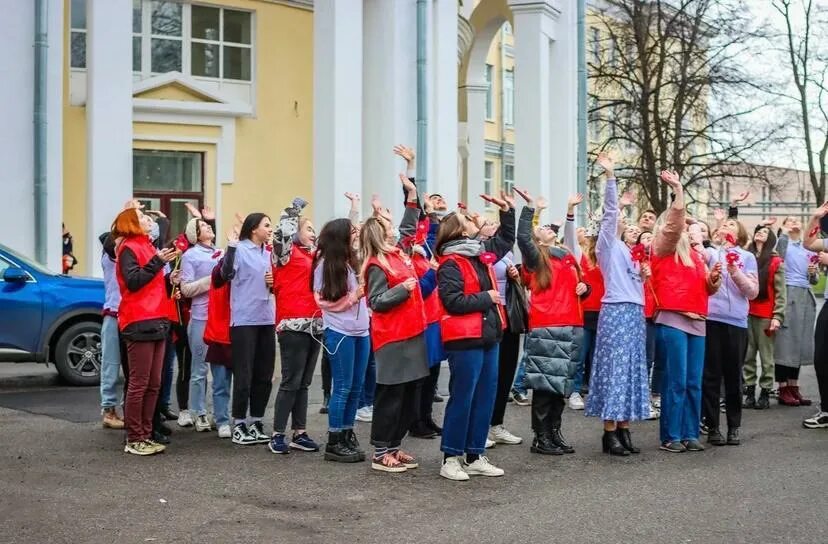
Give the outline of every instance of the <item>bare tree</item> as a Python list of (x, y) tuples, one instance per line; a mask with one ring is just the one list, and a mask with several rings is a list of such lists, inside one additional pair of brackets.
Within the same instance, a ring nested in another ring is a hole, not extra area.
[(594, 137), (604, 142), (593, 153), (608, 149), (618, 149), (623, 167), (619, 169), (619, 176), (638, 186), (651, 207), (660, 213), (669, 205), (670, 199), (666, 186), (658, 181), (659, 172), (666, 168), (678, 170), (690, 201), (706, 201), (712, 181), (726, 177), (762, 178), (763, 171), (749, 167), (734, 169), (733, 163), (749, 164), (778, 133), (782, 123), (756, 124), (756, 116), (767, 104), (755, 97), (762, 86), (744, 67), (744, 60), (750, 57), (758, 35), (750, 15), (737, 0), (602, 0), (595, 25), (589, 34), (590, 124)]
[(792, 96), (780, 93), (784, 97), (788, 97), (796, 105), (799, 136), (795, 141), (804, 142), (810, 179), (817, 206), (826, 200), (826, 158), (828, 154), (828, 87), (825, 82), (828, 71), (828, 49), (825, 45), (828, 35), (825, 28), (828, 24), (825, 8), (819, 9), (813, 0), (773, 0), (773, 7), (779, 14), (784, 24), (784, 51), (789, 63), (791, 78), (797, 92)]

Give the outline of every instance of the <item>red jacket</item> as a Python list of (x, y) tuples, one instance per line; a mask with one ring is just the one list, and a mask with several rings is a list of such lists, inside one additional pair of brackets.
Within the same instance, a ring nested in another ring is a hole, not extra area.
[[(426, 327), (424, 304), (418, 282), (410, 293), (405, 301), (387, 311), (381, 312), (374, 309), (371, 315), (371, 335), (373, 350), (376, 352), (388, 343), (401, 341), (413, 338), (423, 333)], [(365, 263), (365, 270), (374, 265), (384, 272), (390, 290), (410, 278), (416, 281), (417, 277), (413, 265), (409, 259), (398, 252), (386, 254), (386, 265), (374, 256)], [(370, 299), (371, 292), (365, 294)]]
[(770, 261), (767, 282), (767, 298), (763, 300), (754, 299), (749, 302), (749, 315), (761, 318), (772, 319), (775, 301), (774, 277), (782, 261), (780, 257), (776, 256), (772, 256)]
[(290, 260), (283, 266), (274, 267), (273, 271), (274, 281), (274, 292), (276, 296), (276, 321), (277, 325), (283, 319), (320, 317), (321, 313), (310, 287), (311, 269), (313, 258), (313, 254), (307, 249), (294, 244), (291, 251)]
[[(154, 319), (164, 319), (168, 317), (169, 301), (167, 296), (163, 270), (159, 270), (151, 280), (137, 291), (133, 292), (128, 290), (118, 262), (116, 264), (116, 275), (122, 299), (119, 307), (118, 318), (119, 328), (122, 332), (128, 325), (136, 322)], [(117, 250), (118, 259), (123, 251), (128, 248), (132, 251), (136, 258), (139, 266), (144, 267), (155, 257), (157, 252), (147, 236), (133, 236), (123, 240)]]
[[(483, 337), (483, 312), (473, 312), (465, 314), (450, 314), (443, 308), (441, 302), (441, 336), (443, 343), (457, 340), (470, 339), (479, 339)], [(463, 278), (464, 294), (469, 295), (479, 293), (481, 288), (477, 273), (468, 258), (453, 254), (440, 258), (441, 264), (449, 260), (453, 261), (459, 269)], [(501, 328), (505, 329), (507, 323), (505, 313), (501, 304), (495, 304), (500, 320)], [(488, 272), (492, 287), (496, 289), (497, 283), (493, 268), (489, 264)]]
[(231, 314), (230, 305), (230, 296), (231, 282), (227, 281), (220, 287), (216, 287), (212, 280), (209, 292), (207, 319), (203, 338), (206, 343), (210, 343), (230, 345), (230, 318)]
[(529, 288), (531, 293), (529, 304), (529, 330), (550, 327), (583, 326), (583, 310), (580, 298), (575, 292), (577, 286), (580, 281), (575, 259), (568, 253), (561, 258), (550, 255), (546, 257), (551, 270), (551, 284), (546, 288), (541, 288), (536, 285), (536, 272), (530, 272)]
[(675, 253), (660, 257), (652, 254), (651, 261), (652, 276), (650, 280), (652, 284), (657, 305), (657, 310), (694, 313), (706, 317), (708, 310), (707, 273), (705, 264), (698, 252), (690, 251), (691, 257), (694, 263), (694, 267), (687, 267), (681, 261), (677, 259)]
[[(441, 310), (438, 292), (435, 288), (424, 300), (426, 320), (427, 324), (438, 323), (441, 317)], [(412, 260), (418, 279), (423, 276), (432, 269), (428, 259), (418, 253), (412, 254)]]
[(591, 290), (590, 294), (582, 301), (583, 311), (596, 312), (600, 311), (601, 305), (601, 300), (605, 293), (603, 275), (596, 261), (595, 266), (590, 266), (585, 255), (582, 254), (580, 265), (582, 270), (583, 282), (590, 286)]

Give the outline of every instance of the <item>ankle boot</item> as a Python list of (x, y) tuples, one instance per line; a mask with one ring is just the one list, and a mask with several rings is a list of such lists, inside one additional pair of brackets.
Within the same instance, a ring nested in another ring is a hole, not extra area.
[(630, 452), (621, 444), (615, 431), (604, 431), (602, 439), (602, 444), (603, 452), (611, 455), (624, 456), (629, 456)]
[(798, 401), (800, 406), (812, 406), (812, 400), (808, 399), (802, 397), (800, 391), (799, 386), (788, 386), (794, 396)]
[(537, 433), (530, 448), (531, 453), (536, 453), (544, 455), (563, 455), (564, 451), (558, 446), (551, 441), (548, 433)]
[(325, 393), (323, 398), (323, 402), (321, 407), (320, 408), (319, 413), (322, 414), (327, 414), (329, 411), (329, 407), (330, 395), (329, 393)]
[(629, 428), (621, 428), (619, 426), (616, 430), (616, 434), (620, 443), (625, 450), (633, 454), (637, 454), (640, 453), (640, 449), (635, 447), (632, 442), (631, 437), (631, 433)]
[(433, 419), (433, 417), (429, 417), (426, 421), (426, 426), (430, 429), (435, 432), (435, 434), (439, 436), (442, 435), (442, 427), (439, 426)]
[(758, 410), (768, 409), (770, 405), (769, 398), (770, 390), (762, 388), (760, 391), (759, 399), (755, 402), (753, 407)]
[(345, 441), (343, 432), (328, 432), (328, 441), (325, 448), (324, 459), (330, 461), (348, 463), (360, 462), (359, 454), (355, 451), (348, 447)]
[(779, 403), (786, 406), (799, 406), (800, 404), (798, 400), (791, 390), (791, 386), (782, 386), (780, 388), (778, 400)]
[(364, 450), (362, 450), (353, 429), (348, 429), (343, 431), (343, 437), (344, 441), (348, 448), (356, 452), (359, 457), (359, 461), (364, 461), (366, 457)]
[(745, 387), (744, 395), (744, 399), (742, 405), (743, 408), (750, 409), (756, 408), (755, 386), (749, 385)]
[(424, 421), (418, 421), (413, 424), (409, 430), (409, 433), (412, 437), (426, 439), (432, 439), (437, 436), (436, 432), (431, 429)]
[(567, 454), (571, 454), (575, 452), (574, 448), (565, 440), (561, 433), (560, 428), (553, 428), (549, 434), (549, 438), (550, 442), (560, 448), (563, 452)]

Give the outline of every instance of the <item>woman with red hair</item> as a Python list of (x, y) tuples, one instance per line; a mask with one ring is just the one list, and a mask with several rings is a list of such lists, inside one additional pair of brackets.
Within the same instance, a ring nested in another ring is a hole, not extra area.
[(156, 250), (148, 236), (153, 226), (153, 220), (136, 208), (128, 208), (119, 214), (112, 226), (112, 237), (118, 241), (116, 252), (116, 276), (122, 297), (118, 315), (119, 329), (126, 342), (130, 370), (125, 409), (125, 425), (127, 433), (127, 440), (124, 451), (136, 455), (151, 455), (165, 451), (164, 446), (152, 440), (153, 418), (160, 389), (166, 337), (169, 330), (167, 315), (166, 291), (163, 271), (165, 264), (176, 257), (177, 251), (171, 248)]

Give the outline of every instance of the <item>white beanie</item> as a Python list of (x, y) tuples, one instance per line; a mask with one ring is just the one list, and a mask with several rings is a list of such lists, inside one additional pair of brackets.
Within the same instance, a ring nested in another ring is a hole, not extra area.
[(190, 244), (195, 245), (198, 241), (198, 228), (199, 220), (196, 218), (191, 218), (188, 222), (185, 228), (184, 234)]

